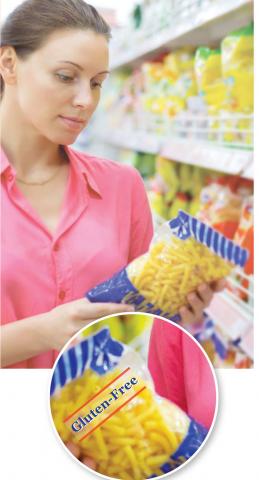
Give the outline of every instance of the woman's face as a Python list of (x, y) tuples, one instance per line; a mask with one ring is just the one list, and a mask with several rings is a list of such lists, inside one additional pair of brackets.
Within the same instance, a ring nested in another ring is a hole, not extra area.
[(81, 131), (85, 128), (97, 106), (100, 98), (101, 86), (107, 75), (109, 59), (108, 50), (108, 43), (105, 37), (92, 31), (76, 30), (62, 30), (52, 34), (44, 45), (24, 60), (18, 60), (16, 88), (18, 107), (27, 124), (31, 125), (42, 135), (54, 143), (67, 145), (73, 143)]

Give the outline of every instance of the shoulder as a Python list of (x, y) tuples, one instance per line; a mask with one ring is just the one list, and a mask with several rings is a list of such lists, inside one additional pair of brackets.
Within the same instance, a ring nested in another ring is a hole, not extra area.
[(69, 147), (69, 152), (80, 164), (83, 167), (93, 175), (97, 181), (106, 181), (110, 179), (116, 182), (116, 180), (126, 182), (126, 185), (130, 184), (133, 185), (139, 184), (143, 184), (141, 176), (137, 170), (133, 167), (129, 165), (122, 164), (118, 162), (108, 159), (100, 157), (93, 156), (86, 153), (80, 152), (73, 149)]

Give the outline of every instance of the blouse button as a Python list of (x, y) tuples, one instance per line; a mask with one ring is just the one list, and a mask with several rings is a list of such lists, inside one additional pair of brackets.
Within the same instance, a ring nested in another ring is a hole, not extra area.
[(55, 244), (53, 248), (55, 250), (53, 251), (58, 251), (59, 249), (59, 244)]
[(66, 296), (66, 292), (63, 290), (62, 289), (59, 293), (59, 298), (61, 301), (64, 300), (65, 296)]
[(9, 174), (7, 178), (9, 182), (10, 180), (10, 182), (14, 179), (14, 175), (13, 174)]

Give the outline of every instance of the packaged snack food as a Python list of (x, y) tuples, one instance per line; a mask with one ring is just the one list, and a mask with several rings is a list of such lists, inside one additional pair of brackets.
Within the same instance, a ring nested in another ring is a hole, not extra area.
[(243, 198), (241, 196), (232, 192), (229, 185), (222, 185), (217, 181), (209, 185), (202, 189), (200, 197), (200, 209), (198, 214), (198, 218), (212, 226), (218, 231), (223, 234), (228, 238), (233, 239), (239, 223), (241, 212)]
[(236, 111), (240, 112), (249, 113), (253, 112), (253, 45), (253, 24), (249, 24), (249, 25), (233, 32), (223, 39), (221, 44), (222, 58), (222, 70), (225, 83), (227, 87), (228, 103), (231, 107), (232, 111)]
[(189, 458), (199, 449), (207, 434), (207, 430), (184, 413), (179, 407), (155, 394), (150, 374), (140, 356), (129, 347), (112, 339), (108, 328), (104, 328), (95, 334), (83, 340), (63, 353), (56, 364), (51, 384), (51, 410), (55, 426), (63, 442), (76, 450), (79, 460), (85, 456), (94, 463), (96, 472), (124, 480), (141, 480), (162, 475), (175, 469)]
[(232, 286), (231, 289), (235, 294), (237, 296), (246, 302), (253, 306), (253, 284), (254, 262), (254, 236), (253, 213), (253, 196), (250, 196), (244, 199), (242, 206), (241, 216), (239, 225), (235, 234), (234, 241), (242, 247), (247, 249), (249, 253), (249, 258), (244, 268), (244, 273), (247, 275), (239, 275), (239, 272), (235, 277), (235, 286)]
[(198, 342), (200, 343), (210, 359), (213, 365), (217, 367), (220, 363), (222, 364), (227, 359), (228, 355), (228, 342), (221, 333), (216, 327), (215, 322), (204, 312), (202, 323), (197, 327), (192, 327), (191, 332)]
[(168, 217), (168, 205), (166, 204), (165, 197), (162, 193), (158, 191), (153, 190), (148, 193), (148, 198), (152, 211), (153, 215), (154, 213), (163, 219), (163, 221), (167, 219)]
[(242, 205), (241, 216), (238, 228), (235, 234), (234, 240), (238, 244), (249, 251), (249, 258), (245, 266), (244, 270), (247, 275), (253, 274), (254, 270), (253, 271), (254, 255), (254, 241), (253, 236), (254, 232), (253, 221), (253, 196), (248, 196), (250, 197), (245, 198)]
[(93, 302), (122, 302), (136, 305), (137, 311), (143, 311), (161, 315), (174, 321), (181, 320), (178, 313), (181, 306), (188, 304), (187, 295), (204, 282), (210, 283), (229, 274), (235, 264), (244, 267), (248, 254), (246, 250), (235, 244), (217, 231), (184, 212), (179, 210), (178, 216), (161, 227), (154, 238), (148, 253), (137, 258), (125, 268), (116, 274), (110, 279), (98, 285), (87, 293), (87, 298)]
[(201, 47), (197, 49), (195, 56), (195, 71), (199, 93), (204, 99), (207, 105), (214, 108), (215, 113), (222, 108), (226, 101), (226, 87), (222, 77), (221, 60), (221, 52), (219, 49), (213, 50), (207, 47)]
[(182, 191), (180, 192), (178, 192), (175, 197), (169, 210), (169, 218), (172, 218), (176, 216), (179, 210), (189, 211), (188, 210), (190, 197), (184, 192)]

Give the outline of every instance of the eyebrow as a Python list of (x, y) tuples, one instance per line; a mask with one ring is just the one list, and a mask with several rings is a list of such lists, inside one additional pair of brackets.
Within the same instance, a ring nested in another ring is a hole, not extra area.
[[(73, 62), (69, 61), (62, 60), (58, 62), (61, 63), (65, 63), (70, 64), (76, 67), (80, 70), (82, 71), (84, 70), (83, 67)], [(96, 76), (102, 74), (110, 73), (110, 71), (103, 71), (101, 72), (100, 72), (94, 76)]]

